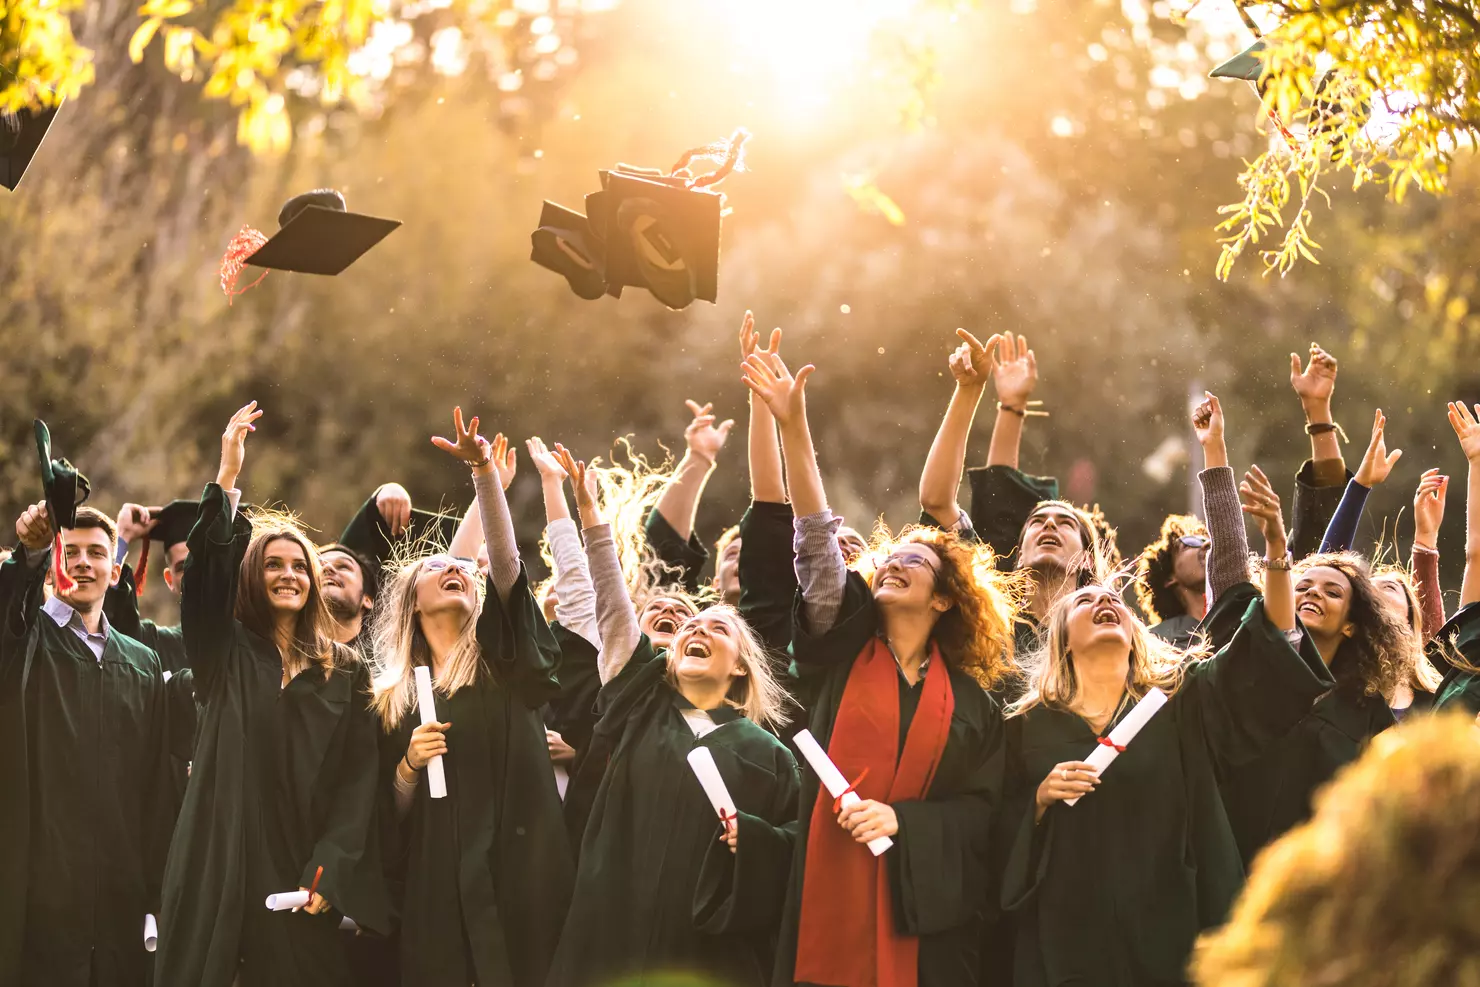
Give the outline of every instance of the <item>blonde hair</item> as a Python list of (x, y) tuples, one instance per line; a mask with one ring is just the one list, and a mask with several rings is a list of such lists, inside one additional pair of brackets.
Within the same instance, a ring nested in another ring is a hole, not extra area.
[(1476, 949), (1475, 914), (1480, 895), (1480, 735), (1468, 713), (1446, 713), (1409, 720), (1374, 737), (1366, 751), (1317, 793), (1315, 815), (1261, 852), (1227, 925), (1203, 937), (1194, 954), (1190, 972), (1202, 987), (1279, 987), (1290, 984), (1353, 987), (1418, 987), (1480, 984), (1480, 949)]
[[(705, 615), (721, 614), (735, 631), (739, 664), (745, 669), (746, 675), (735, 678), (725, 703), (740, 711), (747, 718), (761, 726), (782, 727), (789, 721), (787, 708), (797, 704), (773, 673), (766, 649), (748, 623), (732, 605), (716, 604), (696, 613), (689, 621)], [(667, 682), (678, 689), (675, 665), (680, 656), (670, 649), (665, 654)]]
[(950, 599), (953, 606), (941, 616), (930, 634), (948, 665), (971, 676), (984, 690), (996, 689), (1017, 673), (1013, 662), (1014, 626), (1031, 578), (1026, 572), (1007, 572), (996, 567), (997, 555), (985, 543), (963, 540), (959, 535), (932, 526), (910, 525), (895, 536), (881, 519), (876, 525), (867, 548), (851, 566), (871, 583), (876, 566), (903, 544), (918, 544), (930, 547), (941, 560), (941, 570), (935, 574), (935, 592)]
[[(433, 657), (430, 646), (422, 632), (416, 605), (417, 579), (426, 561), (436, 555), (429, 555), (420, 559), (402, 562), (397, 570), (385, 580), (372, 617), (371, 632), (374, 644), (371, 662), (373, 674), (373, 695), (371, 706), (379, 716), (386, 731), (395, 729), (405, 715), (417, 707), (417, 694), (413, 670), (418, 666), (433, 667)], [(434, 689), (449, 698), (460, 689), (475, 683), (485, 669), (476, 635), (477, 622), (484, 602), (487, 581), (476, 577), (477, 596), (475, 606), (468, 616), (440, 674), (433, 672)]]
[[(1040, 705), (1063, 712), (1072, 712), (1079, 695), (1079, 681), (1069, 646), (1069, 614), (1073, 600), (1083, 589), (1097, 586), (1121, 598), (1121, 583), (1127, 575), (1123, 569), (1103, 583), (1093, 583), (1060, 597), (1049, 611), (1040, 645), (1036, 650), (1019, 660), (1029, 684), (1026, 692), (1008, 707), (1005, 716), (1019, 716)], [(1189, 662), (1206, 659), (1210, 653), (1200, 640), (1191, 649), (1180, 649), (1150, 633), (1142, 620), (1127, 606), (1131, 640), (1125, 688), (1132, 701), (1140, 701), (1153, 686), (1171, 695), (1180, 688)]]
[(1408, 671), (1406, 681), (1411, 688), (1430, 693), (1436, 693), (1444, 677), (1432, 664), (1426, 654), (1422, 607), (1411, 572), (1405, 567), (1394, 563), (1374, 563), (1371, 570), (1374, 583), (1389, 579), (1400, 586), (1404, 594), (1407, 612), (1404, 624), (1409, 633), (1410, 648), (1405, 665)]

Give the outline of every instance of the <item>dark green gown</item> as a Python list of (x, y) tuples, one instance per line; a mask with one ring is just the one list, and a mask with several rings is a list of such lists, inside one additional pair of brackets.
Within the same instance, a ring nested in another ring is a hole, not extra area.
[(69, 628), (61, 628), (41, 610), (46, 564), (30, 567), (16, 557), (0, 565), (0, 751), (0, 946), (0, 986), (131, 987), (147, 983), (149, 964), (143, 945), (143, 917), (159, 911), (159, 889), (175, 802), (169, 775), (166, 696), (158, 658), (153, 652), (115, 630), (108, 633), (101, 662)]
[(1471, 665), (1480, 664), (1480, 603), (1473, 603), (1463, 607), (1451, 617), (1435, 636), (1428, 650), (1435, 667), (1445, 671), (1442, 683), (1436, 692), (1433, 709), (1439, 712), (1454, 709), (1462, 709), (1472, 716), (1480, 713), (1480, 675), (1449, 661), (1450, 655), (1457, 655)]
[(545, 721), (549, 728), (561, 734), (563, 740), (577, 752), (570, 774), (575, 774), (588, 748), (597, 718), (596, 703), (600, 687), (597, 648), (583, 636), (557, 622), (549, 625), (559, 650), (559, 692), (547, 708)]
[[(988, 835), (1001, 799), (1005, 751), (1000, 707), (970, 676), (949, 668), (955, 704), (946, 744), (926, 800), (893, 803), (899, 827), (894, 847), (885, 853), (898, 932), (919, 937), (918, 987), (969, 987), (978, 981), (979, 944), (988, 895)], [(858, 573), (849, 572), (841, 611), (833, 627), (820, 635), (810, 632), (798, 593), (795, 610), (794, 669), (802, 701), (810, 711), (808, 729), (826, 751), (853, 662), (879, 631), (878, 613), (868, 585)], [(793, 984), (808, 835), (819, 780), (804, 761), (797, 837), (773, 979), (775, 987)], [(911, 689), (901, 675), (901, 735), (906, 734), (922, 684)]]
[[(403, 983), (417, 987), (542, 987), (570, 896), (573, 868), (539, 708), (556, 692), (557, 649), (522, 572), (503, 607), (490, 582), (476, 629), (484, 664), (481, 679), (451, 696), (436, 696), (438, 720), (452, 723), (443, 763), (448, 795), (432, 800), (426, 780), (420, 781), (410, 813), (398, 823), (397, 859), (389, 868), (395, 885), (403, 887), (400, 933)], [(387, 786), (421, 717), (414, 711), (382, 739), (382, 774)]]
[(739, 611), (764, 644), (781, 672), (790, 664), (788, 650), (792, 637), (792, 608), (797, 586), (793, 540), (794, 526), (792, 506), (788, 503), (752, 502), (740, 521), (739, 534), (741, 541), (737, 570), (740, 587)]
[[(391, 911), (382, 877), (377, 821), (378, 724), (368, 707), (369, 675), (359, 662), (335, 669), (327, 678), (316, 668), (306, 669), (281, 688), (282, 665), (276, 644), (249, 631), (233, 618), (240, 566), (251, 537), (251, 524), (238, 513), (233, 520), (225, 493), (214, 482), (204, 489), (198, 520), (191, 532), (182, 603), (182, 628), (201, 710), (191, 778), (175, 832), (165, 876), (156, 983), (161, 987), (229, 987), (240, 970), (242, 987), (330, 987), (347, 983), (348, 974), (337, 928), (343, 914), (376, 933), (389, 931)], [(266, 895), (310, 886), (320, 865), (324, 872), (317, 888), (333, 907), (320, 916), (265, 910)]]
[(1297, 652), (1267, 620), (1253, 587), (1242, 583), (1219, 599), (1218, 607), (1242, 606), (1242, 624), (1233, 641), (1210, 660), (1189, 666), (1182, 688), (1155, 715), (1104, 774), (1101, 786), (1073, 806), (1055, 802), (1035, 827), (1032, 808), (1037, 787), (1057, 763), (1085, 759), (1097, 744), (1095, 732), (1079, 716), (1040, 706), (1008, 721), (1012, 840), (1003, 876), (1002, 903), (1017, 915), (1013, 982), (1021, 987), (1159, 987), (1186, 983), (1185, 964), (1198, 933), (1223, 921), (1243, 883), (1244, 869), (1218, 789), (1218, 774), (1260, 755), (1295, 725), (1332, 682), (1313, 644), (1304, 636)]
[(698, 593), (701, 585), (701, 574), (708, 560), (709, 552), (693, 531), (687, 539), (683, 539), (655, 507), (649, 511), (644, 524), (645, 538), (657, 557), (670, 570), (665, 581), (679, 586), (690, 594)]
[[(766, 984), (789, 862), (798, 795), (796, 761), (774, 736), (727, 705), (709, 712), (719, 727), (697, 739), (681, 713), (691, 705), (665, 680), (665, 660), (643, 636), (629, 663), (600, 692), (601, 718), (588, 756), (566, 797), (586, 821), (575, 890), (548, 987), (593, 987), (622, 983), (743, 987)], [(739, 811), (738, 854), (719, 842), (721, 826), (686, 758), (697, 745), (709, 749)]]

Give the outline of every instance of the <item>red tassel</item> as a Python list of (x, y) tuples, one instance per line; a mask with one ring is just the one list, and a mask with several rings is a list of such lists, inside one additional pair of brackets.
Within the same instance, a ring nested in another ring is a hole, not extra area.
[(241, 294), (260, 283), (267, 275), (267, 269), (253, 282), (244, 288), (238, 289), (237, 284), (243, 269), (251, 256), (267, 243), (268, 239), (263, 233), (248, 226), (243, 226), (229, 243), (220, 268), (220, 276), (222, 291), (228, 296), (228, 305), (232, 304), (234, 297)]
[(66, 573), (63, 558), (63, 544), (60, 531), (54, 537), (53, 554), (54, 580), (58, 594), (70, 593), (75, 587), (75, 581)]
[(136, 597), (142, 597), (144, 593), (147, 579), (149, 554), (150, 550), (150, 537), (146, 534), (142, 542), (139, 566), (136, 574)]

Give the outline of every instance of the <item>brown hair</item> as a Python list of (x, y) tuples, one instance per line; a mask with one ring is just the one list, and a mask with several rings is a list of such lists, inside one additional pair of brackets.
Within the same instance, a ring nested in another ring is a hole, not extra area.
[(296, 618), (290, 650), (281, 657), (290, 677), (310, 665), (317, 664), (327, 673), (334, 668), (350, 664), (355, 658), (354, 652), (334, 641), (335, 624), (322, 595), (322, 567), (313, 544), (297, 525), (285, 520), (274, 518), (261, 523), (255, 520), (252, 538), (241, 564), (234, 616), (244, 627), (269, 641), (276, 641), (274, 610), (269, 601), (266, 587), (265, 568), (267, 552), (272, 543), (283, 540), (292, 542), (301, 548), (308, 563), (309, 586), (308, 599)]
[(1407, 609), (1405, 624), (1411, 646), (1406, 664), (1407, 673), (1404, 679), (1413, 690), (1436, 694), (1444, 676), (1434, 667), (1426, 654), (1422, 607), (1412, 575), (1406, 567), (1390, 563), (1374, 563), (1370, 569), (1374, 583), (1383, 579), (1391, 580), (1402, 588)]
[(87, 506), (77, 507), (75, 524), (71, 525), (69, 530), (90, 529), (102, 529), (107, 535), (111, 546), (116, 550), (117, 546), (117, 529), (114, 520), (95, 508)]
[(1364, 754), (1317, 794), (1314, 818), (1284, 835), (1259, 855), (1228, 924), (1202, 939), (1193, 957), (1192, 974), (1202, 987), (1280, 987), (1291, 984), (1355, 987), (1419, 987), (1480, 984), (1480, 956), (1475, 937), (1475, 907), (1480, 887), (1480, 738), (1468, 714), (1453, 713), (1412, 719), (1375, 737)]
[(1409, 674), (1412, 644), (1408, 631), (1399, 620), (1388, 612), (1373, 581), (1368, 562), (1361, 556), (1350, 551), (1321, 553), (1307, 557), (1296, 564), (1293, 575), (1296, 585), (1314, 567), (1332, 568), (1345, 576), (1351, 586), (1347, 620), (1354, 628), (1353, 634), (1342, 641), (1330, 668), (1338, 690), (1373, 696), (1390, 696), (1396, 684)]
[(721, 559), (728, 547), (740, 534), (740, 528), (738, 524), (730, 527), (723, 532), (716, 541), (714, 546), (715, 556), (717, 560)]
[(1174, 578), (1175, 561), (1179, 553), (1181, 538), (1194, 535), (1208, 536), (1207, 530), (1200, 520), (1190, 515), (1170, 515), (1163, 522), (1157, 540), (1146, 547), (1137, 560), (1134, 585), (1136, 602), (1151, 621), (1162, 621), (1185, 614), (1186, 610), (1175, 586), (1168, 585)]
[(930, 634), (946, 663), (967, 674), (986, 690), (995, 689), (1017, 674), (1013, 661), (1013, 626), (1027, 585), (1024, 574), (999, 570), (993, 550), (983, 543), (965, 541), (958, 534), (930, 526), (908, 526), (897, 537), (880, 521), (871, 544), (854, 567), (871, 582), (875, 565), (901, 544), (921, 544), (930, 547), (942, 561), (935, 578), (935, 592), (950, 599), (953, 606), (941, 616)]
[[(1088, 573), (1091, 580), (1105, 580), (1121, 563), (1116, 529), (1108, 523), (1098, 504), (1084, 509), (1064, 500), (1046, 500), (1038, 502), (1030, 513), (1028, 520), (1046, 508), (1058, 508), (1072, 515), (1084, 546), (1084, 554), (1078, 558), (1076, 568)], [(1020, 558), (1024, 532), (1028, 523), (1025, 519), (1015, 550)]]

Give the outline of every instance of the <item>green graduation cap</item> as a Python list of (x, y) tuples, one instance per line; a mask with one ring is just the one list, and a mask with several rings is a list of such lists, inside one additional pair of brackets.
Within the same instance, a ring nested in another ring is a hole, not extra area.
[(16, 189), (38, 151), (60, 108), (59, 106), (40, 110), (24, 108), (13, 114), (0, 112), (0, 185), (12, 191)]
[(647, 288), (661, 303), (673, 310), (685, 308), (695, 300), (716, 301), (720, 247), (720, 232), (723, 197), (717, 193), (689, 187), (681, 180), (611, 171), (601, 175), (608, 198), (604, 201), (605, 215), (592, 218), (592, 226), (607, 230), (606, 278), (609, 284)]
[(76, 524), (76, 508), (86, 501), (90, 493), (90, 485), (87, 479), (65, 459), (53, 459), (50, 433), (46, 423), (36, 418), (33, 422), (45, 500), (54, 526), (59, 529), (71, 528)]
[(1210, 78), (1224, 78), (1242, 80), (1257, 83), (1264, 71), (1264, 61), (1259, 56), (1267, 47), (1265, 39), (1259, 39), (1243, 51), (1214, 68), (1210, 74)]
[[(199, 513), (200, 501), (178, 499), (149, 514), (154, 526), (142, 539), (139, 567), (136, 580), (136, 595), (142, 596), (146, 587), (151, 544), (158, 542), (166, 552), (175, 545), (186, 541)], [(247, 506), (239, 504), (239, 510)]]

